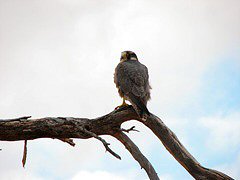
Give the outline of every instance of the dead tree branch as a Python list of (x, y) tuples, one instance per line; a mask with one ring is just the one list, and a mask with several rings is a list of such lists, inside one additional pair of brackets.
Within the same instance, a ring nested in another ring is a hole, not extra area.
[(159, 180), (159, 177), (158, 177), (156, 172), (151, 164), (148, 160), (141, 152), (139, 149), (131, 140), (126, 134), (121, 131), (118, 131), (118, 132), (112, 135), (114, 137), (120, 141), (131, 154), (134, 158), (140, 164), (141, 168), (144, 168), (147, 173), (149, 178), (152, 180)]
[(152, 131), (162, 142), (165, 147), (181, 165), (196, 179), (201, 179), (199, 180), (208, 179), (216, 179), (220, 180), (227, 179), (232, 179), (232, 178), (222, 173), (215, 170), (209, 169), (202, 166), (201, 165), (186, 149), (181, 143), (178, 139), (176, 135), (163, 123), (161, 119), (156, 116), (152, 114), (150, 118), (145, 122), (143, 122), (146, 126), (150, 128)]
[(75, 146), (75, 144), (72, 139), (68, 138), (60, 138), (59, 140), (63, 141), (63, 142), (67, 143), (72, 146)]
[(24, 147), (23, 154), (22, 163), (23, 167), (25, 167), (27, 155), (27, 140), (25, 140), (24, 143)]
[[(196, 179), (223, 179), (230, 180), (232, 178), (220, 172), (203, 167), (186, 149), (180, 142), (174, 133), (156, 116), (152, 114), (145, 122), (141, 121), (131, 106), (116, 110), (104, 116), (95, 119), (64, 117), (53, 118), (49, 117), (38, 119), (30, 119), (27, 117), (5, 120), (0, 120), (0, 141), (7, 141), (30, 140), (41, 138), (56, 138), (62, 140), (72, 138), (78, 138), (85, 139), (94, 137), (101, 141), (107, 150), (109, 144), (99, 139), (101, 135), (109, 135), (113, 136), (123, 143), (132, 155), (146, 171), (150, 179), (155, 179), (154, 172), (155, 172), (148, 161), (141, 153), (137, 147), (121, 130), (121, 123), (134, 119), (139, 121), (146, 125), (161, 141), (166, 148), (183, 167)], [(138, 152), (137, 155), (131, 152)], [(143, 161), (140, 163), (139, 159)]]
[(109, 146), (110, 144), (105, 141), (105, 140), (94, 133), (91, 132), (85, 129), (80, 130), (84, 132), (87, 134), (88, 134), (93, 137), (97, 139), (102, 142), (102, 143), (104, 146), (106, 150), (107, 151), (111, 154), (118, 159), (122, 160), (121, 159), (121, 157), (119, 155), (109, 148)]
[(130, 133), (128, 132), (132, 131), (141, 132), (139, 130), (135, 129), (135, 126), (132, 126), (132, 127), (128, 129), (122, 129), (124, 128), (120, 129), (124, 132)]

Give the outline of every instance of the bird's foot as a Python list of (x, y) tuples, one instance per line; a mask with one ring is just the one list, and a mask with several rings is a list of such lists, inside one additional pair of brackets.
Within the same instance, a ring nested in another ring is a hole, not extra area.
[(129, 104), (128, 104), (124, 101), (121, 105), (116, 107), (115, 110), (123, 108), (129, 106)]

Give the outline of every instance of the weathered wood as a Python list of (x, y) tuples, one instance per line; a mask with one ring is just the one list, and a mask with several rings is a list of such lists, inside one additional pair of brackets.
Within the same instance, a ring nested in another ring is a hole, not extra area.
[(178, 139), (176, 135), (163, 123), (161, 119), (156, 116), (152, 114), (144, 124), (151, 129), (151, 130), (161, 141), (165, 147), (182, 166), (196, 179), (203, 180), (215, 179), (218, 180), (228, 180), (232, 179), (232, 178), (218, 171), (206, 168), (200, 165), (200, 164), (186, 149), (181, 143)]
[[(28, 119), (29, 117), (18, 118), (7, 120), (0, 120), (0, 141), (7, 141), (30, 140), (40, 138), (56, 138), (60, 139), (69, 138), (80, 138), (85, 139), (93, 137), (89, 132), (93, 133), (98, 136), (101, 135), (112, 135), (122, 142), (129, 151), (134, 147), (136, 149), (133, 145), (128, 144), (129, 140), (124, 133), (119, 133), (121, 130), (120, 126), (124, 122), (134, 119), (139, 121), (146, 125), (161, 141), (166, 148), (183, 167), (196, 179), (222, 179), (231, 180), (232, 178), (220, 172), (203, 167), (186, 149), (180, 142), (174, 133), (156, 116), (152, 114), (146, 121), (141, 121), (131, 106), (116, 110), (104, 116), (94, 119), (83, 118), (61, 117), (53, 118), (49, 117), (38, 119)], [(132, 154), (135, 159), (141, 164), (138, 157)], [(149, 169), (145, 168), (149, 176)], [(149, 163), (147, 160), (143, 163)]]
[(158, 177), (156, 172), (151, 164), (148, 160), (141, 152), (139, 149), (131, 140), (126, 134), (121, 131), (117, 131), (119, 132), (113, 134), (112, 136), (119, 140), (131, 154), (136, 161), (138, 161), (142, 169), (143, 167), (147, 173), (149, 178), (152, 180), (159, 180), (159, 177)]

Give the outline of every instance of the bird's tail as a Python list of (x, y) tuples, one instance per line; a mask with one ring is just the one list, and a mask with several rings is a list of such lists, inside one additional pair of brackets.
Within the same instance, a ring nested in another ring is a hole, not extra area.
[(137, 113), (144, 121), (146, 120), (149, 115), (150, 117), (150, 113), (143, 101), (138, 98), (134, 95), (131, 94), (129, 97), (132, 101), (134, 103), (132, 103), (134, 108)]

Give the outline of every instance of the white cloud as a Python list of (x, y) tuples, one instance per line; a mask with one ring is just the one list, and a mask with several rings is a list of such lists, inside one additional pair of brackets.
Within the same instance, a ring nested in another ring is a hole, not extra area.
[(162, 180), (173, 180), (175, 179), (171, 176), (173, 175), (167, 174), (163, 174), (165, 175), (161, 175), (159, 178)]
[(20, 179), (27, 178), (32, 176), (36, 177), (34, 179), (41, 178), (45, 179), (60, 178), (67, 178), (71, 176), (76, 173), (80, 169), (98, 169), (103, 166), (104, 158), (109, 158), (113, 157), (108, 153), (105, 153), (105, 149), (100, 142), (94, 139), (80, 140), (74, 139), (75, 144), (76, 142), (75, 148), (59, 140), (47, 139), (36, 139), (38, 140), (28, 141), (27, 161), (24, 169), (21, 162), (23, 153), (23, 141), (19, 142), (1, 142), (0, 147), (3, 151), (0, 151), (0, 159), (5, 163), (0, 163), (1, 178), (2, 177), (13, 179), (18, 179), (12, 177), (18, 177), (17, 174), (19, 174), (19, 179)]
[(79, 172), (72, 178), (70, 179), (73, 180), (97, 180), (95, 179), (102, 180), (127, 180), (127, 178), (123, 176), (120, 176), (116, 174), (104, 171), (97, 171), (93, 172), (85, 171), (81, 171)]
[[(109, 108), (115, 105), (112, 100), (117, 101), (117, 94), (112, 81), (113, 68), (118, 62), (121, 50), (132, 49), (136, 51), (142, 62), (148, 65), (153, 89), (153, 99), (150, 105), (155, 111), (159, 104), (162, 111), (173, 109), (169, 104), (176, 104), (176, 102), (189, 101), (186, 97), (198, 92), (202, 73), (208, 65), (223, 53), (227, 53), (230, 49), (234, 48), (239, 39), (240, 26), (236, 18), (239, 14), (237, 1), (221, 1), (217, 3), (196, 1), (190, 3), (161, 1), (157, 2), (151, 1), (109, 2), (105, 3), (96, 1), (89, 3), (82, 1), (70, 3), (55, 1), (43, 3), (27, 3), (26, 7), (22, 3), (1, 1), (1, 6), (4, 17), (0, 16), (1, 20), (0, 65), (2, 75), (0, 83), (2, 87), (0, 97), (7, 104), (15, 104), (15, 112), (36, 114), (42, 116), (47, 111), (53, 114), (66, 111), (72, 114), (77, 111), (86, 116), (91, 116), (87, 109), (99, 107), (103, 101), (109, 102), (105, 105)], [(17, 109), (26, 101), (32, 104), (32, 111), (28, 108)], [(90, 99), (90, 94), (95, 94), (98, 99), (94, 106), (91, 102), (96, 98)], [(3, 112), (7, 112), (9, 106), (4, 106)], [(53, 108), (54, 104), (58, 104), (58, 109)], [(84, 106), (78, 103), (84, 101)], [(71, 111), (65, 108), (71, 106)]]
[(240, 127), (240, 123), (239, 118), (240, 120), (240, 114), (238, 111), (227, 116), (222, 116), (208, 117), (200, 119), (200, 125), (201, 125), (208, 129), (209, 133), (209, 137), (207, 141), (207, 144), (209, 148), (219, 150), (219, 149), (224, 150), (229, 150), (229, 147), (234, 148), (240, 145), (240, 130), (239, 132)]
[(118, 180), (130, 180), (128, 179), (135, 180), (140, 180), (138, 179), (144, 180), (148, 180), (145, 177), (137, 175), (135, 171), (131, 169), (124, 173), (119, 172), (112, 172), (101, 170), (94, 171), (90, 171), (82, 170), (76, 173), (71, 179), (72, 180), (93, 180), (97, 179), (102, 180), (113, 180), (111, 179)]
[(22, 169), (12, 169), (14, 170), (9, 170), (1, 172), (1, 179), (6, 180), (11, 180), (15, 179), (20, 180), (43, 180), (44, 178), (39, 177), (35, 174), (30, 171), (24, 169), (20, 170)]
[(237, 156), (233, 162), (231, 163), (227, 163), (220, 165), (215, 168), (216, 169), (225, 173), (235, 179), (240, 179), (240, 173), (239, 169), (240, 165), (240, 151)]

